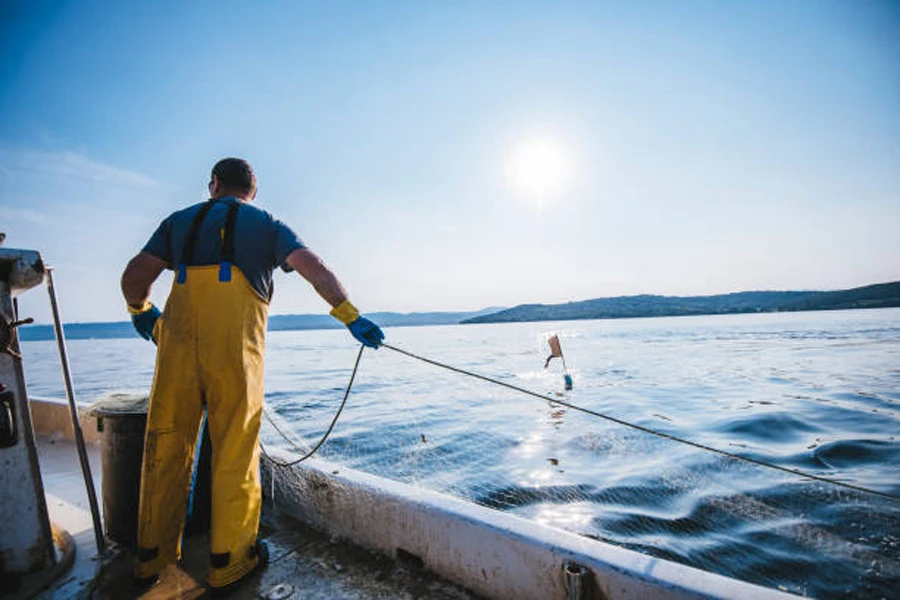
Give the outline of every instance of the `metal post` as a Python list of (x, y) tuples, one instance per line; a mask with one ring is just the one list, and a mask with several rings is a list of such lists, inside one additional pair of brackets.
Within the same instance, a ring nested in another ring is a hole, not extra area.
[[(0, 247), (0, 389), (0, 407), (2, 426), (0, 438), (0, 506), (4, 512), (0, 523), (0, 589), (7, 590), (15, 579), (50, 568), (55, 562), (54, 544), (41, 474), (18, 337), (12, 325), (19, 317), (17, 295), (44, 282), (44, 268), (39, 254), (35, 251)], [(0, 590), (0, 596), (7, 596)]]
[(104, 552), (105, 544), (96, 494), (75, 399), (66, 350), (63, 330), (59, 314), (57, 299), (53, 283), (52, 271), (51, 267), (46, 267), (46, 279), (50, 300), (55, 331), (67, 398), (70, 409), (74, 431), (76, 445), (78, 452), (92, 515), (96, 546), (99, 554)]
[(584, 584), (583, 580), (586, 573), (585, 567), (568, 561), (564, 566), (565, 582), (566, 596), (566, 600), (583, 600), (584, 596)]

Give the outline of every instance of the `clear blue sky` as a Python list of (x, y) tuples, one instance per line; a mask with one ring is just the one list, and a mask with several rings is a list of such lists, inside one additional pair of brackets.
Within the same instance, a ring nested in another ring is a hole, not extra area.
[[(122, 269), (168, 212), (203, 199), (211, 164), (232, 154), (252, 161), (260, 178), (259, 204), (291, 224), (340, 276), (361, 310), (455, 310), (642, 293), (690, 295), (756, 289), (837, 289), (900, 278), (900, 3), (859, 1), (647, 2), (52, 2), (20, 0), (0, 7), (0, 225), (9, 246), (39, 249), (55, 269), (66, 321), (125, 320), (118, 279)], [(510, 178), (508, 165), (522, 145), (540, 137), (564, 151), (567, 182), (538, 199)], [(272, 313), (323, 312), (328, 308), (298, 277), (280, 274)], [(47, 321), (46, 294), (41, 290), (22, 295), (22, 312)], [(153, 299), (164, 300), (170, 279), (157, 283)]]

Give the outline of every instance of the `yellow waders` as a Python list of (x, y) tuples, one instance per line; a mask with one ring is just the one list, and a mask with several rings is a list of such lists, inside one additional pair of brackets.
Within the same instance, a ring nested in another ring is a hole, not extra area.
[(186, 277), (176, 279), (153, 335), (159, 347), (151, 394), (141, 482), (136, 577), (143, 579), (157, 575), (162, 568), (179, 560), (196, 444), (204, 407), (208, 410), (208, 424), (212, 445), (212, 501), (209, 585), (214, 588), (226, 586), (246, 575), (259, 562), (255, 552), (261, 504), (258, 439), (264, 398), (264, 347), (268, 305), (252, 288), (240, 269), (226, 265), (231, 274), (223, 279), (223, 265), (186, 267)]

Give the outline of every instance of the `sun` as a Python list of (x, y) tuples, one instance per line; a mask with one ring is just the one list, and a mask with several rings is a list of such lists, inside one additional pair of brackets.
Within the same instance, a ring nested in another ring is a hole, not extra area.
[(560, 141), (546, 137), (535, 137), (523, 141), (516, 146), (511, 154), (507, 174), (511, 184), (520, 192), (537, 201), (539, 205), (550, 199), (563, 193), (571, 182), (572, 170), (572, 159), (568, 150)]

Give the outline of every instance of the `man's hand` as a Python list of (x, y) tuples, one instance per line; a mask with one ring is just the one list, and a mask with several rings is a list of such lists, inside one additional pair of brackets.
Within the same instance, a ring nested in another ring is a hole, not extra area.
[(359, 317), (347, 326), (353, 336), (360, 342), (368, 347), (376, 349), (380, 346), (385, 336), (381, 329), (372, 321), (364, 317)]
[(347, 300), (334, 307), (330, 314), (347, 326), (353, 336), (360, 342), (368, 347), (377, 349), (381, 344), (384, 339), (384, 335), (381, 329), (374, 323), (368, 319), (359, 315), (359, 311)]
[(129, 305), (128, 308), (133, 325), (138, 334), (146, 340), (156, 343), (153, 337), (153, 331), (156, 323), (161, 315), (161, 311), (154, 305), (148, 301), (142, 306), (136, 309)]

